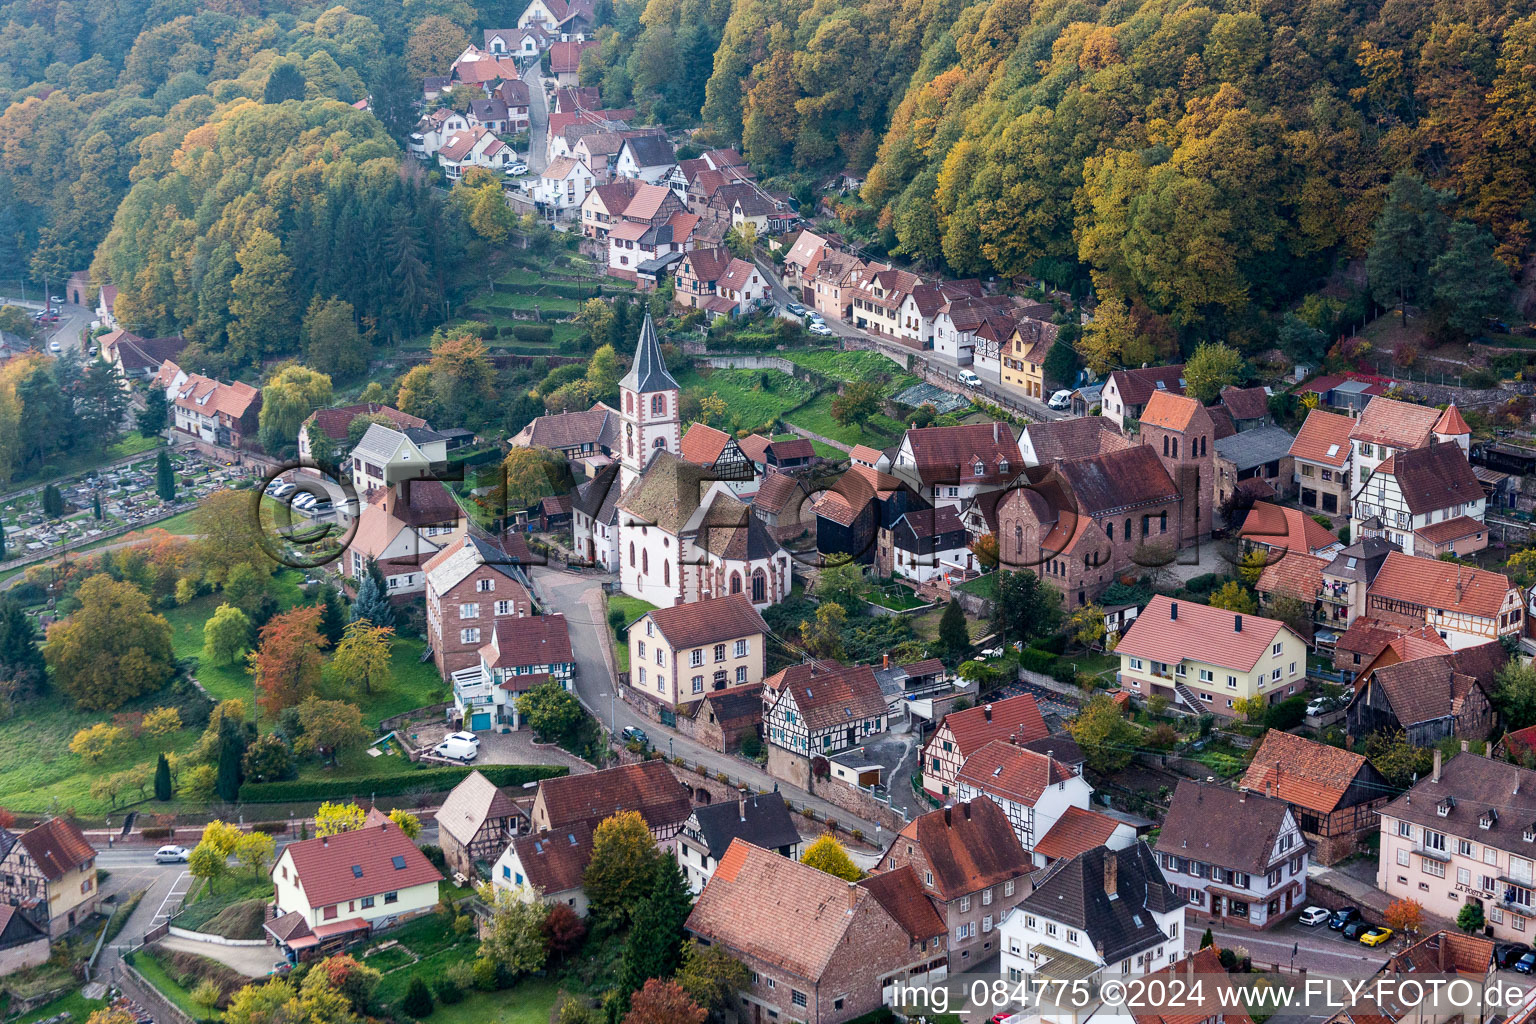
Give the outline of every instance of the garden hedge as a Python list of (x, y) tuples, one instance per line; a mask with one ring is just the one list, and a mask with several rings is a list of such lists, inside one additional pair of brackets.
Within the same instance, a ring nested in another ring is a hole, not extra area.
[(548, 325), (532, 324), (513, 324), (510, 328), (510, 335), (520, 341), (550, 344), (553, 340), (553, 327)]
[(473, 771), (478, 770), (494, 784), (503, 788), (568, 774), (567, 767), (550, 765), (488, 765), (479, 768), (450, 766), (421, 769), (407, 772), (355, 777), (344, 780), (302, 780), (246, 784), (241, 787), (240, 800), (246, 803), (327, 800), (344, 795), (372, 794), (379, 796), (397, 795), (414, 791), (437, 792), (450, 790)]

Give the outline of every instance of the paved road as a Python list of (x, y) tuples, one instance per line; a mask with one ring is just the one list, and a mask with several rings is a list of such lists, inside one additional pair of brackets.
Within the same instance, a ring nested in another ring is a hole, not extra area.
[(528, 69), (536, 76), (528, 80), (530, 101), (530, 143), (527, 161), (531, 172), (536, 175), (542, 172), (547, 164), (547, 150), (548, 106), (544, 87), (545, 79), (539, 76), (539, 65), (535, 64)]
[[(61, 351), (77, 350), (81, 348), (81, 336), (94, 317), (94, 311), (84, 306), (65, 303), (54, 307), (62, 316), (57, 323), (42, 324), (37, 346), (47, 352), (51, 342), (58, 341)], [(5, 303), (38, 312), (44, 308), (42, 301), (7, 299)]]
[[(1001, 399), (1023, 408), (1036, 420), (1047, 421), (1069, 418), (1070, 412), (1053, 410), (1038, 400), (1027, 396), (1023, 390), (999, 383), (983, 382), (980, 388), (965, 388), (957, 384), (961, 391), (979, 392), (982, 397), (995, 401)], [(903, 351), (915, 355), (936, 371), (954, 377), (961, 368), (957, 363), (934, 351), (909, 349), (885, 338), (878, 338), (834, 316), (825, 316), (825, 322), (838, 338), (856, 338), (886, 342)], [(781, 307), (792, 301), (801, 301), (783, 286), (774, 268), (761, 258), (754, 256), (754, 261), (769, 283), (771, 299)]]
[(830, 817), (847, 826), (859, 828), (871, 842), (878, 835), (888, 838), (888, 833), (819, 798), (777, 780), (742, 760), (710, 749), (641, 716), (623, 701), (613, 699), (616, 678), (610, 663), (611, 654), (600, 577), (570, 573), (550, 567), (534, 567), (532, 574), (537, 590), (552, 611), (564, 614), (569, 625), (577, 669), (574, 686), (578, 698), (600, 721), (616, 732), (632, 725), (644, 728), (656, 749), (706, 766), (712, 772), (723, 771), (756, 787), (770, 790), (781, 789), (796, 805), (811, 805), (821, 817)]

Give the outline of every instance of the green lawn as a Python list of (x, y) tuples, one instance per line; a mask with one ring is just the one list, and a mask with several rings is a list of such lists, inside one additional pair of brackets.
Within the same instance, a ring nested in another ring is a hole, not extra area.
[(154, 954), (142, 949), (134, 955), (132, 966), (151, 984), (180, 1009), (196, 1020), (215, 1019), (222, 1017), (222, 1012), (215, 1010), (210, 1019), (206, 1010), (191, 999), (189, 992), (174, 979)]
[(812, 369), (834, 380), (849, 382), (890, 377), (885, 392), (888, 396), (920, 382), (920, 378), (909, 374), (893, 360), (879, 353), (867, 351), (841, 351), (833, 349), (814, 350), (790, 350), (779, 354), (797, 365)]
[(676, 375), (680, 385), (701, 397), (716, 394), (724, 401), (731, 429), (756, 431), (768, 428), (788, 410), (809, 399), (814, 393), (813, 386), (777, 370), (713, 369), (707, 376), (691, 368)]
[(900, 423), (883, 414), (876, 414), (863, 428), (853, 425), (842, 426), (836, 423), (831, 414), (832, 403), (835, 397), (831, 392), (824, 392), (809, 404), (787, 415), (786, 421), (805, 430), (851, 445), (863, 444), (876, 448), (888, 447), (902, 434), (904, 428)]
[[(624, 620), (626, 624), (632, 623), (642, 615), (657, 607), (647, 602), (623, 594), (609, 595), (608, 606), (610, 613), (616, 609), (624, 612)], [(615, 634), (614, 649), (617, 671), (627, 672), (629, 668), (628, 642), (620, 642)]]
[(71, 1015), (71, 1021), (83, 1024), (90, 1014), (106, 1005), (105, 1000), (88, 1000), (76, 989), (58, 999), (32, 1010), (20, 1017), (16, 1024), (31, 1024), (68, 1011)]
[(909, 588), (896, 584), (882, 585), (872, 585), (865, 589), (864, 596), (865, 600), (893, 610), (904, 610), (919, 607), (928, 603), (916, 597)]
[(482, 305), (486, 310), (507, 309), (530, 311), (536, 308), (544, 313), (552, 312), (573, 313), (579, 309), (583, 301), (554, 295), (542, 295), (525, 293), (499, 292), (494, 295), (485, 297)]
[(512, 989), (499, 992), (475, 992), (456, 1005), (436, 1009), (429, 1019), (454, 1024), (548, 1024), (559, 992), (558, 983), (552, 979), (528, 978)]
[(989, 599), (996, 599), (996, 592), (997, 572), (992, 572), (960, 584), (958, 589), (977, 596)]
[[(203, 643), (203, 626), (224, 601), (222, 594), (214, 593), (205, 595), (163, 613), (172, 627), (173, 650), (177, 658), (200, 658)], [(237, 698), (245, 700), (248, 706), (253, 697), (253, 684), (244, 664), (238, 662), (228, 666), (198, 665), (195, 673), (198, 680), (215, 700)], [(301, 602), (303, 595), (300, 585), (303, 576), (295, 570), (283, 569), (273, 576), (275, 591), (281, 609), (286, 610)]]
[(180, 927), (199, 931), (224, 910), (235, 904), (255, 899), (271, 899), (273, 885), (264, 872), (256, 878), (238, 875), (220, 880), (215, 888), (210, 888), (206, 882), (202, 883), (193, 891), (175, 922)]

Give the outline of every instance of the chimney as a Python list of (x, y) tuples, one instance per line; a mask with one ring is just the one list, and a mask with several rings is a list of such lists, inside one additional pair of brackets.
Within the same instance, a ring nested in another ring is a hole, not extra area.
[(1243, 623), (1241, 614), (1239, 614), (1234, 616), (1234, 631), (1238, 633), (1242, 633), (1242, 627)]
[(1178, 606), (1177, 602), (1170, 602), (1170, 620), (1177, 620), (1178, 616)]
[(1271, 779), (1266, 779), (1265, 786), (1265, 795), (1272, 798), (1275, 794), (1274, 792), (1275, 786), (1275, 780)]
[(1440, 781), (1443, 757), (1442, 752), (1436, 747), (1433, 756), (1433, 766), (1432, 781), (1436, 783)]
[(993, 421), (993, 444), (999, 444), (999, 425), (997, 421)]
[(856, 908), (859, 886), (854, 882), (848, 882), (848, 910), (851, 914)]
[(950, 805), (946, 805), (944, 809), (944, 818), (946, 826), (952, 825), (952, 808)]
[(745, 822), (746, 795), (746, 791), (743, 787), (738, 794), (738, 808), (740, 821)]
[(1104, 890), (1111, 899), (1117, 895), (1117, 883), (1118, 859), (1114, 852), (1106, 849), (1104, 856)]
[(1239, 789), (1239, 803), (1245, 803), (1246, 799), (1247, 789), (1246, 787)]
[(992, 720), (992, 705), (989, 703), (984, 706), (984, 716), (986, 721), (989, 722)]
[(322, 848), (328, 848), (328, 836), (324, 836), (326, 837), (322, 837)]
[(961, 805), (964, 817), (967, 821), (970, 820), (971, 814), (971, 803), (968, 801)]
[(890, 658), (889, 653), (883, 654), (882, 668), (888, 670), (890, 667)]

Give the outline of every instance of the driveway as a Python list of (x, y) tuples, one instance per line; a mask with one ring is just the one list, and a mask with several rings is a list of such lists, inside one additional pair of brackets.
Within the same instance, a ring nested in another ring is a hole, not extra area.
[(267, 977), (274, 963), (282, 957), (274, 947), (264, 944), (256, 946), (233, 946), (200, 941), (174, 936), (169, 936), (156, 943), (154, 947), (176, 952), (185, 952), (209, 958), (223, 964), (240, 973), (253, 978)]
[(893, 805), (912, 818), (931, 808), (920, 806), (910, 783), (910, 778), (916, 771), (920, 748), (913, 723), (904, 723), (890, 731), (868, 741), (864, 747), (866, 755), (883, 766), (885, 783), (891, 796)]
[(860, 819), (826, 801), (772, 777), (751, 763), (710, 749), (639, 714), (622, 700), (615, 699), (616, 679), (611, 662), (610, 634), (604, 611), (602, 577), (545, 567), (533, 567), (532, 578), (538, 597), (550, 610), (564, 614), (568, 622), (577, 669), (573, 689), (584, 706), (615, 733), (632, 724), (645, 730), (658, 751), (686, 758), (691, 764), (702, 764), (713, 773), (722, 771), (758, 789), (782, 791), (797, 806), (811, 806), (820, 817), (830, 817), (849, 828), (860, 828), (867, 838), (877, 836), (876, 824)]
[[(531, 729), (525, 728), (518, 731), (503, 733), (488, 731), (478, 733), (481, 742), (475, 765), (524, 764), (553, 764), (566, 766), (573, 775), (593, 771), (590, 765), (554, 744), (535, 743)], [(419, 728), (414, 732), (421, 746), (433, 746), (451, 731), (446, 724), (434, 723)]]

